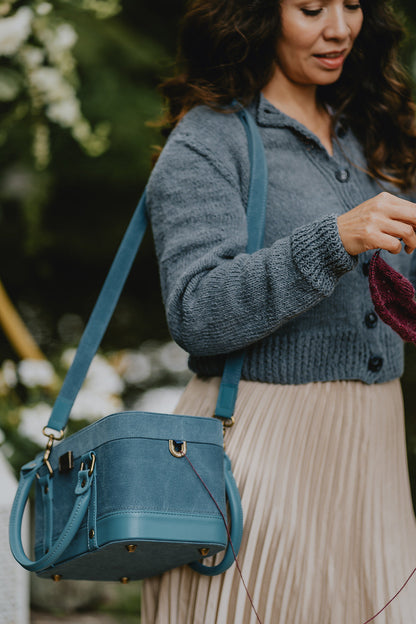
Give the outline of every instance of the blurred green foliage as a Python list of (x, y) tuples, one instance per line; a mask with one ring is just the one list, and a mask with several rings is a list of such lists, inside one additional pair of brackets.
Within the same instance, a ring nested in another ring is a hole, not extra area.
[[(44, 351), (49, 355), (60, 348), (60, 339), (55, 326), (63, 312), (73, 312), (87, 318), (113, 256), (149, 174), (152, 147), (160, 142), (158, 130), (147, 125), (161, 116), (161, 101), (156, 88), (162, 77), (171, 73), (176, 37), (176, 26), (183, 3), (156, 0), (148, 7), (131, 0), (125, 0), (122, 13), (110, 19), (98, 20), (94, 14), (80, 9), (75, 2), (59, 2), (59, 15), (73, 25), (79, 37), (74, 49), (79, 77), (78, 91), (83, 113), (93, 126), (106, 120), (110, 125), (110, 148), (98, 158), (89, 157), (65, 129), (50, 123), (51, 159), (48, 169), (38, 170), (34, 167), (30, 147), (32, 127), (24, 121), (14, 126), (0, 154), (0, 251), (1, 279)], [(143, 247), (139, 265), (134, 269), (105, 341), (106, 346), (132, 346), (147, 337), (164, 338), (167, 334), (159, 293), (157, 269), (153, 255), (151, 238), (148, 234)], [(3, 356), (12, 354), (4, 338), (0, 335), (0, 346)]]

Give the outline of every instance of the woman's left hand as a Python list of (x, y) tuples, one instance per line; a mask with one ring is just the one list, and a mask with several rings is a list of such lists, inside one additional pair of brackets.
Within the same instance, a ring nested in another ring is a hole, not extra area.
[(398, 254), (402, 248), (401, 241), (403, 241), (407, 253), (412, 253), (416, 247), (416, 204), (386, 192), (382, 192), (376, 196), (360, 204), (351, 210), (339, 216), (337, 220), (340, 237), (346, 251), (353, 256), (366, 251), (379, 248), (384, 249), (394, 254)]

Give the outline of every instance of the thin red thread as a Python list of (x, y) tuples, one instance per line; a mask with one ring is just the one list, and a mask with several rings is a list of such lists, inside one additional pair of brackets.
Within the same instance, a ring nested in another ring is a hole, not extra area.
[[(262, 624), (252, 598), (249, 592), (242, 574), (231, 538), (227, 523), (223, 513), (214, 497), (206, 484), (193, 465), (188, 456), (184, 453), (183, 457), (185, 457), (192, 469), (203, 485), (220, 513), (226, 529), (227, 534), (233, 554), (236, 566), (245, 590), (249, 599), (250, 603), (259, 623)], [(368, 624), (381, 614), (393, 601), (398, 596), (408, 583), (416, 571), (416, 567), (402, 586), (392, 598), (387, 602), (385, 606), (369, 619), (362, 624)]]
[(369, 622), (373, 621), (376, 617), (384, 611), (399, 594), (404, 588), (410, 580), (415, 572), (416, 572), (416, 568), (415, 568), (403, 585), (398, 591), (389, 601), (385, 606), (372, 617), (365, 622), (363, 623), (365, 624), (369, 624)]
[(246, 584), (240, 567), (238, 561), (232, 541), (227, 522), (222, 511), (210, 490), (203, 479), (199, 474), (186, 454), (182, 455), (185, 457), (194, 472), (205, 488), (220, 513), (225, 526), (228, 538), (232, 551), (237, 569), (239, 573), (241, 580), (253, 610), (259, 623), (262, 624), (260, 618), (256, 609), (252, 598), (249, 592)]

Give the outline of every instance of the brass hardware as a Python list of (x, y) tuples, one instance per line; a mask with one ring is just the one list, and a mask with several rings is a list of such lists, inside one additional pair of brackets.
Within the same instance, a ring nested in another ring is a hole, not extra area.
[(126, 545), (126, 550), (130, 553), (134, 552), (136, 550), (137, 546), (138, 545), (129, 544), (131, 545)]
[(86, 484), (86, 480), (84, 479), (81, 483), (81, 487), (84, 488)]
[(235, 417), (233, 416), (230, 418), (226, 417), (218, 416), (215, 414), (214, 413), (213, 417), (218, 419), (221, 420), (224, 428), (228, 428), (232, 427), (235, 423)]
[(204, 557), (208, 555), (210, 549), (208, 548), (201, 548), (200, 550), (199, 548), (199, 553)]
[(44, 426), (42, 430), (43, 435), (44, 435), (50, 439), (58, 441), (62, 439), (64, 435), (64, 430), (60, 430), (58, 437), (57, 437), (52, 433), (47, 433), (47, 430), (54, 431), (56, 432), (56, 430), (52, 429), (47, 426)]
[(94, 528), (93, 530), (92, 528), (89, 532), (89, 538), (92, 539), (94, 538), (95, 534)]
[[(92, 476), (95, 466), (96, 461), (96, 457), (94, 453), (92, 453), (91, 465), (88, 474), (88, 476)], [(84, 468), (84, 462), (82, 462), (80, 468), (81, 472)], [(84, 485), (81, 486), (84, 487)]]
[[(187, 451), (187, 445), (186, 441), (184, 441), (180, 442), (180, 443), (173, 440), (169, 440), (169, 450), (172, 455), (177, 458), (181, 458), (185, 456)], [(180, 447), (180, 450), (177, 450), (177, 447)]]
[(53, 474), (53, 470), (52, 467), (50, 463), (47, 459), (45, 460), (44, 461), (44, 462), (46, 465), (48, 469), (50, 476), (52, 477), (54, 473)]
[(122, 577), (121, 576), (120, 581), (123, 584), (127, 584), (129, 582), (129, 578), (127, 577)]
[(44, 489), (44, 493), (47, 494), (48, 494), (49, 489), (48, 486), (49, 485), (45, 485)]
[(43, 458), (43, 462), (47, 467), (51, 477), (53, 476), (53, 470), (49, 460), (54, 439), (53, 435), (50, 435), (46, 446)]
[(58, 582), (61, 581), (62, 577), (63, 576), (59, 574), (55, 574), (51, 576), (51, 577), (54, 582)]
[(72, 470), (74, 466), (73, 457), (73, 453), (72, 451), (68, 451), (68, 452), (60, 456), (58, 460), (59, 470), (60, 473), (67, 473)]

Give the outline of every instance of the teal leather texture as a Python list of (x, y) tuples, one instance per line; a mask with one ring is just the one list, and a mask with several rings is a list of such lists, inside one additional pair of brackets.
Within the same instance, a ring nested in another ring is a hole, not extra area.
[(200, 562), (194, 562), (189, 564), (192, 569), (202, 574), (213, 576), (224, 572), (232, 565), (239, 550), (241, 544), (243, 529), (243, 515), (240, 496), (232, 471), (231, 462), (226, 453), (224, 457), (225, 471), (226, 493), (229, 505), (231, 519), (230, 539), (224, 556), (221, 562), (213, 566), (209, 566), (205, 565)]
[[(218, 419), (183, 415), (142, 412), (121, 412), (103, 418), (52, 447), (47, 466), (41, 454), (23, 467), (10, 518), (9, 539), (13, 556), (23, 567), (44, 577), (59, 575), (65, 579), (117, 580), (123, 578), (138, 580), (184, 564), (190, 564), (194, 570), (207, 575), (221, 574), (232, 565), (241, 543), (243, 527), (243, 517), (239, 492), (232, 473), (231, 463), (224, 451), (222, 425)], [(145, 191), (138, 205), (109, 272), (47, 425), (52, 432), (64, 430), (74, 401), (112, 315), (147, 226)], [(247, 211), (248, 233), (248, 251), (252, 252), (261, 246), (264, 228), (267, 176), (263, 146), (255, 122), (243, 108), (239, 114), (247, 135), (252, 170)], [(232, 353), (227, 359), (215, 415), (228, 420), (233, 416), (244, 353)], [(31, 486), (36, 479), (35, 525), (35, 561), (31, 561), (24, 552), (21, 539), (22, 517)], [(224, 557), (218, 565), (203, 565), (200, 560), (225, 550)], [(174, 452), (186, 441), (186, 458)], [(226, 499), (229, 504), (231, 523), (229, 530), (226, 524), (227, 512)], [(73, 457), (73, 466), (59, 458)]]
[[(76, 476), (75, 485), (73, 492), (71, 510), (66, 519), (61, 521), (61, 529), (55, 540), (53, 545), (49, 550), (45, 550), (44, 541), (45, 530), (42, 526), (42, 536), (43, 554), (35, 561), (31, 561), (24, 552), (21, 537), (21, 530), (23, 514), (32, 484), (38, 472), (40, 465), (43, 465), (43, 457), (39, 456), (32, 464), (32, 468), (26, 471), (23, 467), (18, 490), (13, 504), (9, 526), (9, 539), (13, 556), (27, 570), (37, 572), (53, 565), (60, 556), (68, 547), (80, 526), (88, 508), (93, 478), (88, 469), (79, 470)], [(43, 516), (45, 522), (50, 522), (49, 509)]]
[[(242, 538), (243, 523), (240, 496), (232, 473), (230, 460), (224, 452), (222, 426), (218, 420), (184, 415), (137, 412), (125, 412), (107, 416), (54, 446), (49, 459), (53, 474), (52, 478), (41, 454), (23, 470), (10, 521), (10, 541), (14, 556), (22, 566), (45, 577), (58, 574), (68, 579), (118, 580), (123, 577), (137, 580), (201, 558), (201, 548), (209, 557), (227, 548), (228, 537), (223, 518), (227, 517), (226, 494), (229, 502), (231, 521), (231, 534), (234, 550), (238, 550)], [(30, 488), (36, 476), (35, 539), (35, 562), (30, 561), (23, 552), (20, 535), (22, 517)], [(187, 442), (186, 454), (219, 506), (219, 510), (186, 459), (171, 455), (169, 440)], [(205, 566), (205, 574), (216, 574), (228, 568), (235, 558), (228, 547), (224, 560), (216, 567)], [(67, 472), (59, 472), (59, 458), (72, 452), (74, 468)], [(112, 564), (101, 569), (101, 556), (110, 557)], [(132, 557), (127, 545), (142, 553), (144, 557)], [(90, 475), (93, 455), (95, 467)], [(106, 555), (98, 555), (104, 546)], [(84, 452), (86, 442), (91, 450)]]

